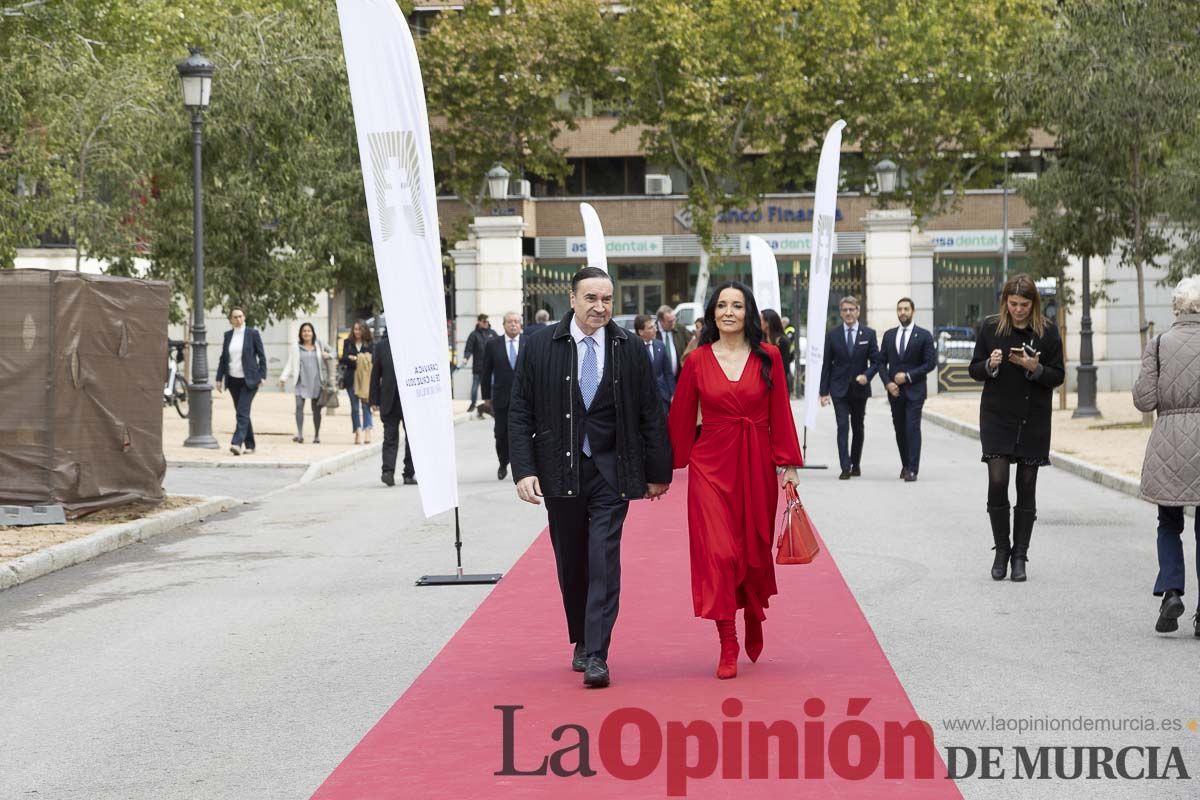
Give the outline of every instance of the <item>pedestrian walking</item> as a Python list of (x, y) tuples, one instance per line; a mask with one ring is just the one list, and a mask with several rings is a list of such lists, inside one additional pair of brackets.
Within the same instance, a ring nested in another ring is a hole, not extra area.
[(879, 359), (880, 366), (879, 373), (887, 391), (901, 464), (900, 478), (908, 482), (916, 481), (919, 470), (921, 449), (921, 423), (923, 406), (927, 397), (927, 375), (937, 368), (937, 357), (934, 339), (931, 333), (914, 322), (914, 302), (906, 297), (898, 301), (896, 309), (899, 326), (891, 328), (884, 333)]
[(415, 471), (412, 460), (398, 387), (398, 382), (391, 351), (389, 337), (385, 334), (375, 345), (373, 363), (370, 379), (369, 404), (378, 411), (384, 429), (381, 481), (388, 486), (393, 486), (395, 482), (394, 475), (398, 451), (400, 431), (403, 427), (405, 435), (402, 478), (405, 485), (416, 485)]
[(550, 318), (550, 312), (545, 309), (539, 309), (535, 314), (535, 321), (524, 329), (523, 334), (528, 335), (548, 327)]
[(667, 355), (666, 344), (659, 338), (655, 318), (648, 315), (636, 315), (634, 322), (634, 329), (644, 345), (644, 349), (650, 362), (658, 391), (664, 403), (664, 409), (668, 409), (675, 389), (675, 377)]
[[(764, 341), (760, 314), (750, 288), (734, 280), (717, 286), (706, 307), (703, 339), (682, 371), (668, 422), (675, 468), (689, 469), (688, 504), (692, 597), (695, 616), (715, 621), (721, 650), (716, 675), (721, 680), (736, 677), (739, 649), (736, 627), (736, 612), (743, 611), (747, 657), (756, 662), (762, 650), (764, 610), (777, 590), (772, 553), (775, 516), (778, 500), (777, 467), (784, 482), (796, 483), (802, 459), (779, 349)], [(703, 435), (696, 437), (697, 410), (703, 415)]]
[(239, 307), (233, 307), (229, 315), (231, 329), (225, 332), (216, 377), (216, 386), (218, 393), (228, 388), (235, 407), (236, 424), (230, 447), (231, 452), (235, 455), (254, 452), (256, 443), (251, 418), (251, 407), (259, 385), (266, 379), (268, 369), (264, 346), (259, 331), (246, 325), (245, 311)]
[(791, 339), (786, 334), (783, 322), (778, 313), (772, 309), (766, 309), (761, 312), (761, 328), (764, 341), (778, 349), (785, 369), (787, 389), (790, 396), (793, 389), (792, 366), (793, 354), (793, 347)]
[(526, 338), (522, 331), (520, 315), (515, 312), (508, 312), (504, 315), (502, 323), (504, 334), (489, 340), (485, 346), (481, 384), (483, 401), (487, 409), (493, 415), (495, 444), (499, 465), (496, 478), (503, 480), (507, 475), (509, 460), (508, 416), (513, 378), (517, 360)]
[(672, 374), (672, 380), (677, 379), (682, 365), (682, 357), (689, 343), (693, 337), (684, 325), (677, 324), (676, 316), (672, 308), (667, 305), (662, 305), (656, 310), (657, 332), (658, 338), (663, 342)]
[[(478, 410), (477, 401), (479, 397), (483, 364), (484, 347), (489, 340), (498, 335), (491, 328), (487, 314), (480, 313), (477, 318), (477, 323), (475, 328), (468, 337), (464, 349), (464, 363), (470, 362), (472, 369), (472, 383), (470, 393), (470, 401), (467, 413)], [(481, 409), (478, 414), (482, 419), (483, 413)]]
[(296, 434), (292, 440), (299, 443), (303, 443), (304, 411), (306, 403), (310, 406), (314, 430), (313, 443), (318, 445), (321, 423), (321, 393), (328, 381), (328, 375), (325, 358), (333, 356), (328, 348), (320, 343), (316, 337), (314, 328), (310, 322), (303, 322), (300, 327), (296, 346), (292, 349), (284, 370), (279, 379), (280, 388), (286, 388), (291, 382), (295, 397), (295, 412)]
[[(1036, 515), (1036, 484), (1039, 467), (1049, 465), (1053, 389), (1064, 381), (1062, 345), (1057, 328), (1043, 316), (1037, 287), (1032, 278), (1022, 272), (1009, 279), (1002, 289), (999, 313), (983, 320), (968, 373), (983, 385), (980, 409), (980, 435), (983, 462), (988, 466), (987, 508), (993, 534), (995, 555), (991, 573), (993, 580), (1004, 580), (1011, 559), (1011, 580), (1025, 581), (1029, 545)], [(1016, 464), (1016, 502), (1010, 518), (1009, 492), (1010, 466)]]
[[(1154, 595), (1163, 597), (1155, 630), (1162, 633), (1178, 630), (1178, 617), (1184, 613), (1185, 565), (1182, 538), (1185, 523), (1184, 510), (1186, 506), (1196, 507), (1197, 515), (1194, 527), (1197, 546), (1196, 569), (1200, 581), (1200, 455), (1200, 276), (1180, 280), (1173, 293), (1174, 323), (1169, 329), (1149, 342), (1142, 356), (1140, 373), (1133, 389), (1134, 406), (1141, 412), (1157, 411), (1157, 418), (1145, 450), (1139, 496), (1158, 505), (1157, 551), (1159, 568), (1153, 591)], [(1200, 610), (1199, 606), (1193, 621), (1193, 635), (1200, 639)]]
[(865, 438), (864, 421), (866, 405), (871, 395), (871, 382), (878, 370), (878, 348), (875, 330), (859, 323), (860, 306), (856, 297), (846, 295), (839, 303), (839, 313), (844, 323), (827, 331), (819, 393), (821, 406), (834, 405), (837, 430), (837, 441), (841, 471), (839, 479), (844, 480), (861, 475), (861, 459)]
[[(339, 363), (342, 372), (341, 381), (349, 396), (351, 419), (356, 444), (363, 443), (369, 444), (374, 422), (369, 402), (366, 398), (369, 394), (369, 382), (374, 348), (370, 331), (362, 320), (357, 320), (353, 323), (350, 335), (345, 341)], [(363, 368), (358, 370), (360, 363)]]
[(629, 501), (645, 497), (655, 498), (666, 492), (673, 473), (663, 409), (648, 362), (628, 333), (612, 320), (613, 283), (607, 272), (595, 267), (585, 267), (574, 274), (569, 295), (572, 310), (552, 330), (528, 338), (517, 360), (508, 421), (513, 476), (520, 499), (537, 505), (544, 495), (570, 641), (574, 644), (571, 669), (584, 674), (583, 685), (600, 688), (610, 685), (608, 653), (619, 605), (620, 581), (620, 539)]

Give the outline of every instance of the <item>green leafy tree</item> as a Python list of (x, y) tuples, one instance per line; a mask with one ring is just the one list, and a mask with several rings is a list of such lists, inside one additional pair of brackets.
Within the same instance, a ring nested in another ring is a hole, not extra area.
[(563, 148), (555, 142), (563, 129), (575, 129), (576, 119), (588, 103), (606, 97), (612, 48), (609, 27), (595, 0), (501, 0), (497, 2), (466, 2), (461, 12), (444, 14), (419, 45), (428, 105), (434, 128), (432, 142), (437, 181), (477, 213), (483, 204), (486, 187), (485, 173), (496, 163), (502, 163), (515, 177), (532, 176), (563, 183), (570, 172)]
[(1033, 209), (1034, 247), (1050, 253), (1067, 252), (1082, 256), (1119, 252), (1122, 264), (1136, 269), (1139, 325), (1143, 349), (1146, 343), (1145, 270), (1172, 250), (1166, 214), (1181, 204), (1171, 193), (1170, 166), (1172, 156), (1195, 142), (1200, 91), (1197, 32), (1200, 28), (1200, 7), (1181, 0), (1073, 0), (1060, 4), (1055, 21), (1023, 59), (1017, 78), (1017, 98), (1057, 140), (1059, 155), (1036, 184), (1022, 188)]

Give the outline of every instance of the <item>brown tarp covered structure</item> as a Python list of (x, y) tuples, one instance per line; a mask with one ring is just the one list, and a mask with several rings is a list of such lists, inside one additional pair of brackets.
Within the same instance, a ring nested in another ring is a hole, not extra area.
[(164, 282), (56, 271), (0, 269), (0, 503), (23, 505), (63, 504), (69, 517), (136, 500), (161, 500), (166, 465), (162, 447), (162, 393), (166, 374), (169, 286)]

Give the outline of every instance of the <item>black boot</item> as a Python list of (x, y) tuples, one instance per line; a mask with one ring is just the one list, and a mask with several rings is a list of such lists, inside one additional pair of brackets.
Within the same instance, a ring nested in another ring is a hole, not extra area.
[(991, 572), (993, 580), (1003, 580), (1006, 576), (1011, 551), (1010, 540), (1010, 510), (1008, 505), (988, 508), (994, 542), (995, 557)]
[(1028, 559), (1027, 555), (1036, 514), (1034, 509), (1013, 508), (1013, 546), (1011, 558), (1012, 562), (1011, 580), (1015, 582), (1022, 582), (1026, 580), (1026, 563)]

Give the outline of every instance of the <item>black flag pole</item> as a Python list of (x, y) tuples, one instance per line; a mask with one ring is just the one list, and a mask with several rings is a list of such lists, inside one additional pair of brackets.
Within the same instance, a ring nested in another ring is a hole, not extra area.
[(455, 522), (455, 543), (457, 563), (456, 573), (449, 575), (425, 575), (416, 581), (416, 586), (440, 586), (463, 585), (496, 584), (503, 578), (502, 573), (478, 574), (464, 574), (462, 560), (462, 545), (459, 509), (456, 505), (454, 514)]
[(804, 427), (802, 450), (802, 454), (804, 457), (804, 463), (801, 468), (804, 469), (828, 469), (828, 466), (824, 464), (810, 464), (807, 455), (807, 426)]

